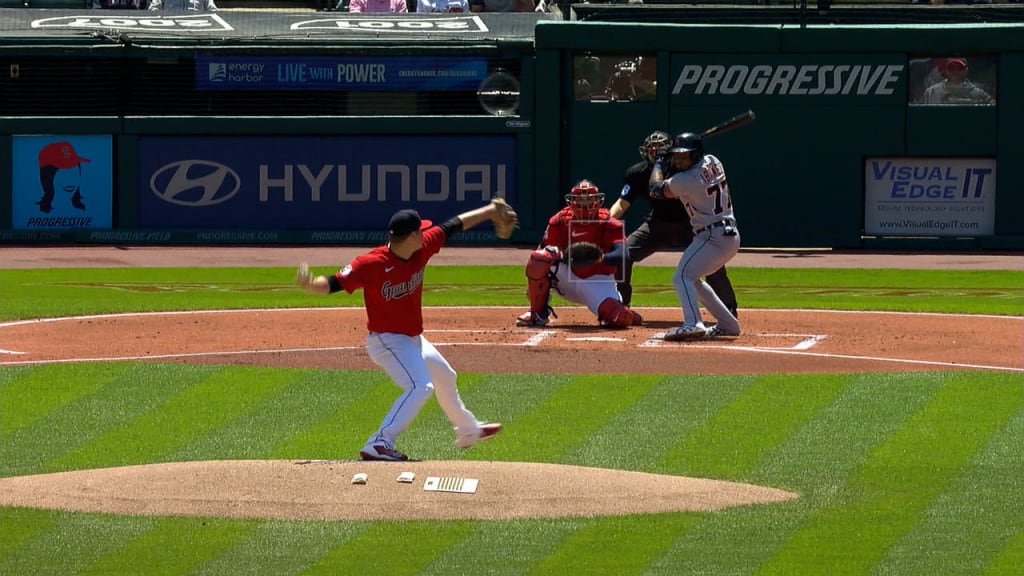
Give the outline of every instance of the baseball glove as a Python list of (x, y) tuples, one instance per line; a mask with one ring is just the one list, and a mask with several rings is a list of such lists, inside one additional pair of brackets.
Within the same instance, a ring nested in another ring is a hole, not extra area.
[(567, 258), (571, 267), (578, 267), (587, 266), (602, 262), (603, 258), (603, 253), (599, 246), (590, 242), (576, 242), (569, 246)]
[(495, 229), (496, 236), (502, 239), (509, 239), (512, 235), (519, 225), (517, 212), (502, 198), (496, 197), (490, 201), (495, 207), (495, 212), (491, 219)]

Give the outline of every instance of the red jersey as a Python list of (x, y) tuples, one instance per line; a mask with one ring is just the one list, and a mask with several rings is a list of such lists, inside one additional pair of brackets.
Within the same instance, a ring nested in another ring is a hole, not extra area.
[[(611, 217), (609, 211), (604, 208), (599, 209), (597, 220), (573, 221), (573, 208), (565, 207), (550, 218), (542, 240), (542, 245), (558, 247), (564, 254), (570, 244), (583, 241), (593, 243), (599, 246), (603, 252), (607, 253), (618, 243), (622, 243), (625, 239), (623, 222)], [(573, 268), (573, 272), (580, 278), (586, 278), (600, 274), (607, 275), (616, 273), (616, 267), (605, 263), (600, 263), (589, 266)]]
[(367, 329), (371, 332), (404, 334), (410, 336), (419, 336), (423, 331), (422, 308), (422, 286), (425, 266), (430, 258), (439, 252), (447, 238), (442, 228), (435, 226), (422, 231), (423, 246), (406, 261), (398, 257), (385, 245), (357, 257), (347, 266), (335, 275), (346, 292), (351, 293), (362, 287), (367, 318)]

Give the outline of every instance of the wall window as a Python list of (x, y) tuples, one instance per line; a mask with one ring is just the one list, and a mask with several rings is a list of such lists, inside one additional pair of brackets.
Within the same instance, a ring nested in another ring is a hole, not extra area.
[(997, 68), (997, 61), (995, 57), (987, 56), (956, 56), (926, 56), (911, 58), (909, 62), (910, 78), (909, 84), (910, 88), (909, 101), (910, 105), (941, 106), (992, 106), (996, 104)]
[(655, 54), (602, 54), (586, 53), (574, 56), (574, 76), (573, 95), (575, 100), (590, 101), (652, 101), (656, 99), (657, 81), (657, 60)]

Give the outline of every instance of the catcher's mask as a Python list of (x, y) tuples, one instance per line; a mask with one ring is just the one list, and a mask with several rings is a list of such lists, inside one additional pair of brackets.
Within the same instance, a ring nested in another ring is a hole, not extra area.
[(676, 136), (672, 141), (669, 151), (672, 157), (672, 167), (676, 170), (687, 170), (702, 159), (704, 155), (704, 148), (702, 138), (700, 135), (692, 133), (683, 133)]
[(652, 165), (655, 161), (657, 156), (662, 152), (668, 149), (672, 143), (672, 139), (668, 133), (660, 131), (655, 131), (648, 136), (639, 148), (640, 156)]
[(592, 220), (597, 219), (599, 210), (603, 204), (604, 200), (604, 194), (599, 191), (598, 187), (588, 180), (580, 180), (565, 197), (568, 206), (572, 208), (573, 214), (573, 218), (577, 220)]

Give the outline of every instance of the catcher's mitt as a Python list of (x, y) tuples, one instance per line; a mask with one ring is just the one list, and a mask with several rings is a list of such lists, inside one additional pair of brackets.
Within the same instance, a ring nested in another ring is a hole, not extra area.
[(495, 212), (491, 219), (495, 228), (496, 236), (502, 239), (509, 239), (512, 235), (514, 231), (519, 225), (517, 212), (502, 198), (496, 197), (490, 201), (495, 207)]
[(603, 258), (603, 252), (599, 246), (590, 242), (577, 242), (570, 245), (566, 256), (571, 267), (578, 267), (587, 266), (602, 262)]

